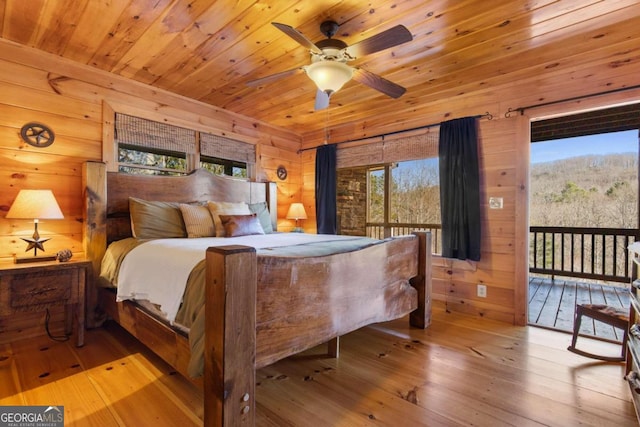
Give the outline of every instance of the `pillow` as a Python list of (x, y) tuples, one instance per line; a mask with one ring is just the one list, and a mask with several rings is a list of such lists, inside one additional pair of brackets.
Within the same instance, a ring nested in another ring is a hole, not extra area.
[(209, 201), (207, 205), (213, 219), (216, 233), (216, 237), (225, 237), (225, 231), (220, 220), (219, 215), (247, 215), (251, 214), (247, 204), (243, 202), (233, 203), (235, 202), (215, 202)]
[(215, 236), (215, 231), (213, 219), (207, 206), (183, 204), (179, 205), (185, 225), (187, 234), (189, 238), (210, 237)]
[(261, 203), (250, 204), (248, 205), (251, 212), (256, 214), (265, 234), (273, 233), (273, 228), (269, 211), (266, 202), (259, 202)]
[(235, 237), (249, 235), (263, 235), (265, 234), (256, 214), (242, 215), (219, 215), (223, 227), (224, 227), (226, 237)]
[(186, 237), (186, 231), (178, 203), (150, 201), (130, 197), (129, 201), (132, 235), (137, 238), (143, 239), (164, 238), (177, 238)]

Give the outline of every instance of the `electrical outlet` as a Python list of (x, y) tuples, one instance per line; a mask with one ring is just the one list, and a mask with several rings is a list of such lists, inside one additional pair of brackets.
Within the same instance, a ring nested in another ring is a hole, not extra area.
[(486, 285), (482, 284), (477, 284), (477, 296), (479, 297), (486, 298), (487, 296), (487, 289)]

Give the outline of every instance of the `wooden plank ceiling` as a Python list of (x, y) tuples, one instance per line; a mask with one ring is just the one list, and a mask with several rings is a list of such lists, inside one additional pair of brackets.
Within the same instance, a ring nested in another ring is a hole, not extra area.
[[(638, 62), (640, 41), (640, 6), (637, 1), (623, 0), (538, 0), (520, 1), (486, 0), (381, 1), (347, 0), (270, 0), (0, 0), (0, 34), (3, 38), (61, 56), (294, 131), (309, 140), (322, 133), (325, 126), (343, 129), (343, 138), (366, 136), (368, 126), (390, 131), (422, 125), (425, 116), (437, 111), (458, 116), (465, 99), (490, 99), (486, 109), (495, 114), (499, 99), (519, 100), (525, 105), (538, 103), (535, 85), (540, 84), (540, 76), (550, 73), (566, 80), (568, 85), (583, 66), (588, 74), (599, 61), (605, 69)], [(318, 26), (328, 18), (341, 24), (336, 37), (350, 45), (401, 23), (408, 28), (415, 40), (350, 62), (407, 88), (405, 95), (395, 100), (352, 80), (332, 97), (330, 111), (314, 111), (315, 86), (303, 72), (260, 87), (247, 87), (246, 82), (310, 63), (309, 51), (270, 23), (275, 22), (291, 25), (315, 43), (324, 38)], [(588, 93), (620, 86), (601, 75), (599, 88), (578, 88), (574, 91), (559, 91), (558, 95)], [(626, 52), (627, 63), (619, 59), (614, 53)], [(478, 115), (484, 112), (481, 105), (476, 105)]]

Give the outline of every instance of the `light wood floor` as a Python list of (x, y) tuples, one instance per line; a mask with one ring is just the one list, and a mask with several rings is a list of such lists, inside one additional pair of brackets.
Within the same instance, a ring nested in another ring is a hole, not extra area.
[[(636, 423), (622, 364), (596, 362), (566, 351), (570, 335), (533, 327), (518, 327), (446, 312), (436, 306), (433, 325), (426, 331), (409, 328), (406, 319), (365, 328), (341, 338), (341, 355), (339, 359), (325, 358), (320, 348), (277, 363), (257, 372), (257, 418), (259, 426), (405, 426), (410, 425), (541, 426), (632, 426)], [(202, 397), (198, 390), (115, 325), (87, 332), (85, 347), (76, 349), (72, 342), (58, 343), (43, 337), (15, 342), (0, 347), (0, 405), (64, 405), (66, 426), (185, 426), (201, 424)], [(619, 347), (606, 342), (588, 340), (599, 350), (617, 352)]]

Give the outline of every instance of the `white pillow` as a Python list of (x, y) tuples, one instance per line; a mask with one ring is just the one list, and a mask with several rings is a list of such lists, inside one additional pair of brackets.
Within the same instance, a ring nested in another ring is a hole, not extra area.
[(251, 213), (246, 202), (215, 202), (209, 201), (207, 205), (213, 219), (215, 227), (216, 237), (225, 237), (226, 233), (221, 221), (218, 215), (250, 215)]
[(213, 220), (210, 212), (207, 206), (180, 204), (179, 207), (182, 214), (186, 229), (189, 238), (208, 237), (214, 237), (216, 234)]

